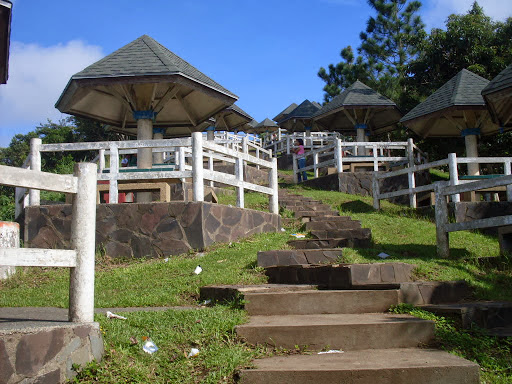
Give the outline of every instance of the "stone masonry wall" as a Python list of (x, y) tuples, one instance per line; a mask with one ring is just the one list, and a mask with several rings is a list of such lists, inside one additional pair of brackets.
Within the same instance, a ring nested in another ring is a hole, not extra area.
[[(186, 252), (192, 249), (200, 250), (215, 242), (230, 242), (257, 233), (278, 231), (280, 227), (280, 216), (265, 212), (202, 202), (173, 202), (169, 203), (123, 204), (97, 204), (96, 247), (104, 250), (107, 256), (132, 258), (151, 257), (165, 257)], [(70, 241), (71, 205), (66, 205), (30, 207), (25, 210), (25, 243), (27, 247), (67, 249)]]
[(104, 352), (103, 342), (98, 323), (86, 324), (73, 324), (40, 328), (28, 328), (28, 330), (0, 331), (0, 383), (5, 384), (21, 383), (26, 384), (55, 384), (72, 378), (76, 373), (72, 370), (73, 363), (83, 366), (94, 359), (100, 361)]

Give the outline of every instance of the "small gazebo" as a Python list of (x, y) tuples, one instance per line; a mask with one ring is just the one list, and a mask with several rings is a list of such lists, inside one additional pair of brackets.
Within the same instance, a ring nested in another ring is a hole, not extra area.
[[(498, 131), (498, 126), (492, 122), (481, 92), (490, 83), (486, 79), (464, 68), (456, 75), (431, 95), (423, 102), (419, 104), (405, 115), (400, 121), (422, 138), (433, 137), (465, 137), (466, 153), (468, 157), (478, 157), (477, 136), (482, 135), (488, 135)], [(479, 164), (468, 164), (468, 175), (473, 176), (479, 174)]]
[(318, 125), (319, 130), (336, 131), (341, 133), (346, 136), (356, 136), (357, 143), (367, 141), (366, 136), (381, 134), (395, 129), (402, 115), (395, 103), (358, 80), (340, 94), (334, 98), (313, 115), (313, 123)]
[(292, 103), (272, 119), (276, 122), (278, 122), (282, 120), (292, 111), (299, 106), (295, 103)]
[[(239, 98), (147, 35), (144, 35), (72, 76), (55, 106), (61, 112), (92, 119), (111, 126), (115, 130), (125, 133), (132, 136), (136, 134), (138, 140), (159, 139), (169, 137), (188, 136), (193, 132), (205, 130), (204, 122), (234, 103)], [(138, 168), (152, 168), (152, 148), (138, 148), (137, 164)]]
[(512, 64), (511, 64), (490, 81), (481, 93), (489, 109), (493, 120), (499, 127), (501, 132), (503, 132), (512, 129)]
[(306, 99), (298, 106), (280, 120), (278, 122), (279, 126), (285, 129), (290, 132), (297, 132), (297, 131), (310, 133), (313, 125), (312, 116), (322, 108), (318, 103), (313, 103)]

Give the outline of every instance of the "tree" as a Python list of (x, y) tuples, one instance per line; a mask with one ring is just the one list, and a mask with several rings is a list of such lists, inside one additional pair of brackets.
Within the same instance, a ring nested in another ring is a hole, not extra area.
[(445, 30), (441, 29), (433, 29), (430, 35), (421, 45), (421, 54), (408, 67), (407, 88), (409, 92), (408, 110), (440, 87), (460, 71), (465, 68), (487, 79), (492, 79), (512, 61), (512, 17), (505, 22), (495, 22), (489, 17), (485, 15), (482, 9), (475, 0), (470, 10), (466, 14), (460, 15), (453, 14), (448, 17)]
[(366, 31), (360, 33), (361, 44), (358, 50), (359, 57), (355, 58), (350, 46), (345, 48), (341, 52), (341, 56), (344, 61), (336, 65), (330, 64), (328, 73), (324, 68), (320, 68), (318, 76), (326, 82), (324, 100), (328, 101), (338, 93), (358, 79), (388, 97), (398, 101), (400, 96), (405, 92), (403, 81), (407, 74), (407, 67), (417, 54), (422, 41), (426, 36), (424, 26), (418, 13), (421, 6), (420, 1), (396, 0), (368, 0), (368, 4), (377, 12), (377, 16), (368, 18)]

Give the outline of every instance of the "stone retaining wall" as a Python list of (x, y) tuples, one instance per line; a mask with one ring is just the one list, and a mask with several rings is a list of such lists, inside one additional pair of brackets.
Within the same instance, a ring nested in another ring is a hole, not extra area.
[(82, 366), (93, 360), (100, 361), (104, 352), (103, 342), (98, 323), (86, 324), (78, 324), (68, 323), (67, 325), (57, 326), (50, 326), (42, 328), (30, 328), (23, 330), (0, 331), (0, 383), (11, 384), (19, 383), (28, 384), (55, 384), (72, 378), (76, 373), (72, 370), (73, 363)]
[[(257, 233), (280, 231), (280, 215), (259, 211), (203, 202), (172, 202), (170, 203), (123, 204), (97, 204), (96, 247), (104, 250), (107, 256), (132, 258), (151, 257), (166, 257), (187, 252), (192, 249), (200, 250), (215, 242), (230, 242)], [(27, 247), (68, 249), (70, 244), (71, 205), (65, 205), (32, 207), (27, 208), (25, 212), (25, 230), (24, 240)]]

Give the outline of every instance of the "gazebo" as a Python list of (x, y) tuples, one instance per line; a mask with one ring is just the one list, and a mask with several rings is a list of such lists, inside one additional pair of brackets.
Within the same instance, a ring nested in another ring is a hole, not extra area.
[(306, 99), (298, 106), (280, 120), (278, 122), (279, 126), (287, 130), (287, 131), (294, 132), (298, 131), (310, 133), (313, 125), (312, 116), (322, 108), (318, 103), (313, 103)]
[[(482, 90), (488, 85), (489, 81), (464, 68), (456, 75), (431, 95), (423, 102), (419, 104), (400, 120), (409, 128), (423, 138), (432, 137), (465, 137), (466, 153), (468, 157), (478, 157), (477, 140), (477, 135), (488, 135), (498, 131), (498, 126), (491, 121), (490, 115), (481, 94)], [(479, 174), (479, 164), (468, 164), (468, 175), (473, 176)]]
[(396, 125), (399, 121), (402, 115), (395, 103), (364, 84), (358, 80), (340, 94), (334, 98), (313, 115), (313, 123), (319, 126), (319, 130), (337, 131), (347, 136), (356, 136), (356, 142), (362, 142), (367, 141), (365, 136), (381, 134), (395, 129)]
[[(147, 35), (144, 35), (72, 76), (56, 104), (56, 108), (61, 112), (92, 119), (109, 125), (115, 130), (134, 135), (140, 140), (157, 139), (168, 137), (188, 136), (193, 132), (205, 130), (204, 122), (234, 103), (239, 98)], [(143, 148), (138, 150), (137, 164), (138, 168), (152, 168), (152, 148)], [(144, 196), (141, 201), (147, 201), (150, 196)]]
[[(214, 120), (214, 129), (220, 131), (235, 131), (242, 130), (245, 125), (253, 120), (251, 116), (239, 107), (234, 104), (215, 115)], [(208, 134), (213, 131), (208, 127)], [(207, 139), (211, 140), (213, 138), (211, 136)]]
[(500, 128), (501, 132), (512, 129), (512, 64), (511, 64), (490, 81), (481, 93), (489, 109), (493, 120)]
[(282, 120), (292, 111), (299, 106), (295, 103), (292, 103), (272, 119), (276, 122), (278, 122)]

